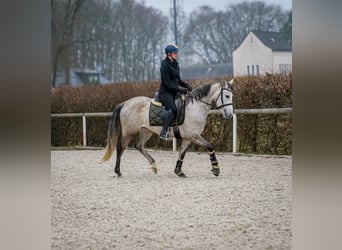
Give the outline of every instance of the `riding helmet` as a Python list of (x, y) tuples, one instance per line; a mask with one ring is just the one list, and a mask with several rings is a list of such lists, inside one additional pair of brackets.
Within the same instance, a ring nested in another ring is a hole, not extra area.
[(172, 53), (176, 53), (174, 52), (178, 53), (178, 46), (174, 44), (169, 44), (171, 45), (167, 45), (165, 49), (165, 54)]

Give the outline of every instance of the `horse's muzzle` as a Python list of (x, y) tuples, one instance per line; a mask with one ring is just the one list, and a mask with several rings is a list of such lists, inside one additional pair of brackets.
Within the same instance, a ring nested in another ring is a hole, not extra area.
[(223, 117), (226, 119), (231, 119), (233, 115), (232, 113), (228, 112), (225, 110), (224, 109)]

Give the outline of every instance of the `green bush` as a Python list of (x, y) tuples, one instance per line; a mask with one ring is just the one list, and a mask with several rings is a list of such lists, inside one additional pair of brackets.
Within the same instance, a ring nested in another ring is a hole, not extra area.
[[(144, 96), (153, 97), (159, 86), (159, 81), (141, 83), (115, 83), (107, 85), (88, 85), (76, 88), (70, 87), (64, 87), (52, 89), (51, 98), (51, 113), (74, 113), (97, 112), (111, 112), (116, 105), (130, 98), (137, 96)], [(272, 154), (292, 154), (292, 114), (261, 114), (259, 115), (238, 115), (238, 152)], [(234, 80), (234, 109), (250, 109), (271, 108), (292, 107), (292, 74), (287, 75), (267, 75), (263, 77), (239, 77)], [(51, 138), (52, 146), (67, 146), (82, 145), (82, 118), (51, 118)], [(232, 151), (232, 120), (226, 120), (217, 115), (209, 115), (202, 135), (215, 146), (215, 151)], [(109, 117), (87, 117), (87, 145), (92, 146), (105, 146)], [(158, 136), (154, 134), (145, 146), (152, 148), (172, 149), (172, 143), (160, 140)], [(188, 81), (194, 88), (207, 83), (228, 80), (221, 78), (205, 79)], [(190, 150), (203, 151), (196, 145), (192, 145)]]

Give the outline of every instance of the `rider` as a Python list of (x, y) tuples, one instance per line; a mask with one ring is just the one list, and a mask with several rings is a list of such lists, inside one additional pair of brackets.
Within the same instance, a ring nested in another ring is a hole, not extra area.
[[(170, 123), (176, 115), (175, 97), (176, 93), (186, 94), (187, 90), (192, 91), (191, 86), (187, 83), (181, 80), (180, 76), (179, 67), (177, 60), (178, 52), (178, 46), (174, 44), (166, 46), (165, 50), (166, 58), (162, 60), (160, 69), (161, 75), (161, 80), (160, 87), (158, 92), (158, 96), (163, 105), (167, 111), (163, 118), (163, 128), (160, 134), (160, 138), (167, 140), (168, 136), (168, 127)], [(187, 89), (180, 88), (179, 89), (179, 85), (186, 88)]]

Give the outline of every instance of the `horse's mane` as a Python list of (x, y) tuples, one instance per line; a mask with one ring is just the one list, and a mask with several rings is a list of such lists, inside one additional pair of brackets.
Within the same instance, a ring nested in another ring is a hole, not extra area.
[(210, 93), (211, 87), (213, 83), (207, 83), (194, 89), (191, 93), (191, 95), (186, 97), (186, 104), (189, 103), (190, 100), (193, 101), (193, 99), (201, 99), (206, 96)]
[(210, 92), (211, 87), (212, 83), (208, 83), (206, 84), (196, 88), (192, 93), (193, 97), (201, 99), (200, 98), (207, 96)]
[(196, 98), (194, 99), (200, 99), (206, 96), (210, 93), (210, 88), (211, 90), (212, 83), (207, 83), (203, 85), (196, 88), (192, 91), (191, 96), (187, 96), (186, 101), (186, 103), (188, 103), (190, 99)]

